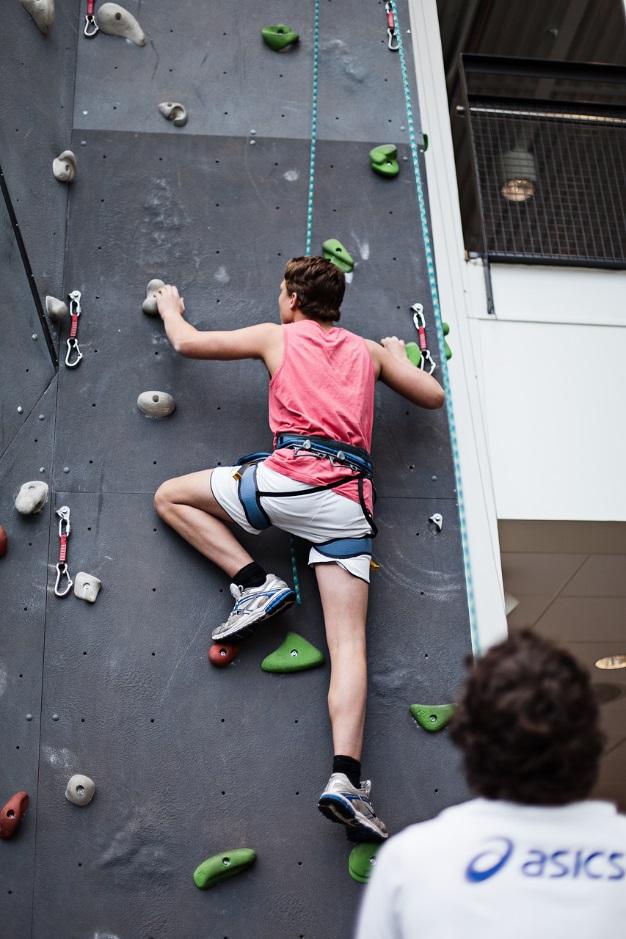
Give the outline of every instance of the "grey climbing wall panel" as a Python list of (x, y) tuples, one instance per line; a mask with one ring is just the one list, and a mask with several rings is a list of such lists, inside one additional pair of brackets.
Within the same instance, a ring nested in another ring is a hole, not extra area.
[[(234, 665), (219, 671), (206, 664), (210, 630), (230, 609), (226, 578), (161, 523), (152, 507), (152, 493), (163, 479), (221, 463), (268, 443), (265, 369), (256, 362), (207, 363), (182, 359), (168, 346), (160, 321), (140, 312), (146, 282), (157, 275), (180, 286), (190, 321), (202, 328), (233, 328), (276, 317), (276, 295), (285, 261), (305, 248), (311, 102), (313, 2), (302, 0), (266, 10), (251, 2), (127, 2), (148, 35), (144, 49), (105, 35), (88, 42), (80, 33), (83, 4), (57, 1), (57, 23), (45, 41), (19, 6), (10, 28), (43, 74), (53, 62), (47, 100), (67, 107), (68, 67), (75, 85), (73, 130), (59, 133), (58, 114), (50, 104), (38, 133), (38, 154), (50, 149), (32, 168), (33, 188), (69, 199), (66, 249), (45, 237), (57, 218), (39, 214), (33, 193), (15, 205), (41, 293), (82, 290), (81, 368), (60, 372), (40, 402), (34, 389), (30, 417), (14, 431), (0, 465), (3, 522), (12, 545), (0, 568), (5, 607), (0, 658), (7, 680), (0, 704), (10, 732), (2, 748), (0, 797), (26, 787), (33, 805), (17, 839), (0, 845), (0, 918), (14, 938), (122, 939), (331, 938), (349, 935), (362, 889), (347, 873), (348, 843), (315, 809), (316, 798), (328, 775), (331, 752), (326, 711), (328, 667), (285, 677), (263, 673), (259, 663), (292, 629), (325, 649), (320, 607), (303, 544), (297, 548), (304, 601), (248, 639)], [(409, 703), (453, 700), (469, 644), (465, 584), (446, 414), (415, 410), (381, 387), (373, 452), (377, 467), (379, 534), (369, 616), (370, 692), (364, 768), (374, 781), (375, 804), (393, 832), (466, 796), (447, 734), (425, 735), (408, 716)], [(433, 342), (434, 329), (410, 157), (398, 56), (387, 50), (383, 4), (335, 0), (321, 3), (318, 139), (312, 251), (327, 237), (339, 237), (358, 262), (343, 309), (342, 325), (370, 338), (393, 334), (414, 339), (410, 304), (423, 302)], [(95, 605), (52, 595), (57, 547), (54, 507), (71, 506), (70, 568), (100, 576), (104, 587)], [(204, 857), (239, 846), (253, 847), (260, 856), (254, 869), (206, 894), (196, 889), (190, 876)], [(20, 482), (41, 476), (52, 482), (51, 504), (37, 519), (21, 519), (12, 508)], [(242, 539), (269, 568), (290, 577), (287, 537), (274, 532)], [(169, 391), (178, 401), (175, 414), (163, 422), (148, 421), (136, 409), (137, 394), (147, 389)], [(302, 42), (290, 52), (275, 54), (260, 42), (260, 27), (278, 19), (295, 26)], [(402, 173), (392, 182), (369, 169), (369, 147), (390, 140), (399, 146)], [(99, 788), (91, 806), (81, 810), (64, 800), (65, 783), (74, 771), (90, 774)], [(29, 337), (31, 308), (24, 300), (12, 354), (25, 370), (42, 351)], [(68, 191), (53, 180), (48, 162), (70, 142), (78, 158), (78, 176)], [(31, 120), (37, 102), (32, 82), (10, 77), (14, 112), (1, 114), (3, 131), (18, 111)], [(171, 98), (187, 105), (190, 123), (178, 130), (161, 118), (156, 104)], [(13, 191), (30, 179), (25, 146), (12, 163)], [(47, 244), (55, 289), (32, 262)], [(19, 281), (10, 253), (1, 257), (2, 273)], [(437, 510), (445, 519), (441, 534), (427, 520)], [(11, 395), (3, 416), (3, 431), (10, 431)], [(403, 28), (408, 29), (407, 4), (397, 4)], [(49, 381), (50, 366), (41, 360), (41, 382)], [(67, 324), (56, 335), (63, 350)]]

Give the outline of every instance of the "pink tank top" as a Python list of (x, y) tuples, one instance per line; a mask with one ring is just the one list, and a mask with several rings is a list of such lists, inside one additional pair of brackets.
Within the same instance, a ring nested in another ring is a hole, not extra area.
[[(302, 320), (283, 326), (285, 356), (269, 384), (269, 424), (274, 435), (285, 432), (325, 437), (351, 444), (370, 451), (374, 408), (375, 371), (365, 340), (338, 326), (325, 331), (315, 320)], [(328, 483), (351, 472), (345, 466), (333, 465), (327, 460), (285, 449), (276, 451), (267, 459), (265, 465), (288, 477), (314, 486)], [(349, 482), (335, 490), (338, 494), (359, 501), (357, 481)], [(366, 481), (365, 492), (368, 509), (372, 510), (371, 485)]]

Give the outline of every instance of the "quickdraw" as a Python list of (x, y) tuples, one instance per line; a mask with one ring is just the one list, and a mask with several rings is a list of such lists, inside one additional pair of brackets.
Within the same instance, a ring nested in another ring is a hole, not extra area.
[[(69, 297), (70, 301), (69, 310), (71, 322), (69, 338), (67, 340), (67, 352), (65, 360), (66, 367), (73, 368), (79, 364), (83, 357), (79, 347), (77, 338), (79, 318), (81, 314), (81, 304), (80, 306), (81, 294), (78, 290), (70, 292)], [(76, 357), (72, 360), (73, 353)]]
[(388, 48), (391, 51), (398, 51), (399, 47), (398, 38), (396, 34), (396, 29), (393, 8), (390, 0), (386, 0), (385, 5), (385, 9), (387, 20)]
[(432, 376), (437, 366), (428, 348), (426, 333), (426, 324), (423, 309), (423, 304), (416, 303), (411, 306), (413, 313), (413, 320), (418, 336), (418, 341), (421, 357), (419, 364), (419, 368), (427, 372)]
[(88, 38), (93, 38), (99, 31), (99, 30), (94, 13), (95, 4), (95, 0), (87, 0), (87, 13), (85, 18), (86, 22), (84, 30), (84, 35)]
[[(73, 584), (73, 582), (70, 576), (67, 561), (67, 544), (71, 529), (70, 524), (70, 510), (69, 506), (62, 506), (55, 512), (59, 517), (59, 560), (56, 566), (57, 575), (54, 592), (57, 597), (63, 597), (68, 594)], [(61, 590), (61, 585), (65, 579), (67, 581), (65, 588)]]

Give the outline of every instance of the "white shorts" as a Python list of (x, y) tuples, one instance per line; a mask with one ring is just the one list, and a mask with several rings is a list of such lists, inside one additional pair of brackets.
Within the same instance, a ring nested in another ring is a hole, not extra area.
[[(263, 497), (262, 506), (273, 526), (315, 544), (326, 542), (335, 538), (363, 537), (369, 534), (371, 530), (359, 503), (338, 494), (330, 489), (298, 496), (274, 497)], [(251, 526), (245, 515), (238, 493), (238, 481), (234, 476), (239, 467), (235, 466), (213, 468), (210, 485), (215, 499), (234, 521), (249, 534), (260, 534), (259, 530)], [(354, 557), (338, 559), (327, 557), (311, 546), (308, 564), (336, 563), (350, 573), (369, 583), (370, 575), (370, 554), (362, 554)], [(258, 488), (263, 491), (276, 492), (306, 490), (312, 485), (297, 481), (276, 472), (259, 462), (257, 472)]]

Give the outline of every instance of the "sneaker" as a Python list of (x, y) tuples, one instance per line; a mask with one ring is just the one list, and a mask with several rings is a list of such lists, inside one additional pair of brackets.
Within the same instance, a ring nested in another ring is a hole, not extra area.
[(263, 584), (257, 587), (247, 588), (234, 584), (230, 584), (230, 591), (236, 602), (230, 615), (226, 621), (213, 630), (211, 638), (215, 641), (229, 640), (242, 636), (254, 625), (275, 615), (295, 602), (296, 597), (295, 593), (283, 580), (272, 574), (268, 574)]
[(343, 823), (348, 829), (348, 837), (352, 840), (383, 841), (388, 838), (388, 830), (382, 821), (375, 815), (370, 799), (371, 781), (362, 781), (360, 788), (354, 787), (344, 773), (333, 773), (325, 789), (320, 796), (318, 804), (319, 809), (330, 821)]

